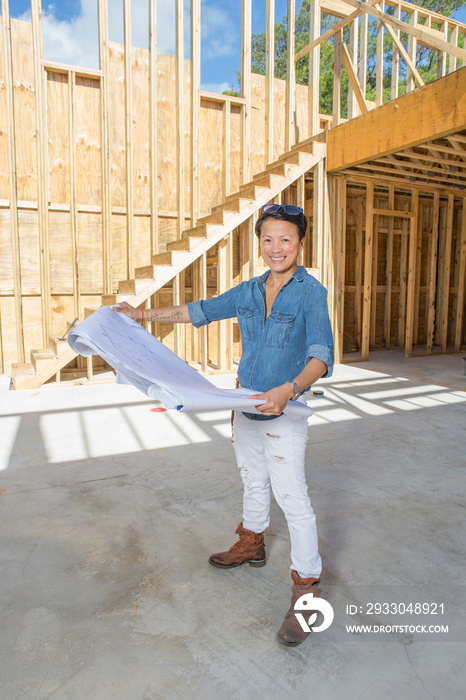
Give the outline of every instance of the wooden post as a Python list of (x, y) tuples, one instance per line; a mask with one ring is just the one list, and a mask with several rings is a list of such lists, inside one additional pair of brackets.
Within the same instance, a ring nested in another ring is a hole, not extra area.
[[(320, 45), (311, 50), (309, 60), (309, 136), (313, 136), (320, 132), (320, 102), (319, 98), (320, 92), (319, 78), (320, 74)], [(321, 13), (319, 0), (311, 0), (310, 7), (310, 41), (312, 42), (320, 36), (321, 26)]]
[[(208, 353), (208, 345), (207, 326), (204, 326), (199, 329), (200, 349), (200, 357), (201, 371), (204, 372), (207, 370)], [(207, 299), (207, 278), (206, 257), (205, 253), (199, 257), (199, 299)]]
[(355, 253), (355, 318), (356, 334), (359, 344), (359, 349), (361, 349), (362, 319), (362, 305), (363, 277), (362, 261), (363, 247), (363, 198), (358, 196), (356, 208), (356, 230)]
[(325, 182), (324, 171), (324, 160), (320, 159), (314, 169), (313, 174), (313, 220), (312, 243), (312, 250), (311, 267), (315, 267), (319, 269), (320, 273), (320, 281), (323, 282), (323, 259), (324, 237), (324, 223), (325, 219), (324, 202), (324, 186)]
[(47, 74), (42, 65), (43, 54), (42, 39), (42, 22), (41, 9), (39, 0), (31, 0), (31, 13), (33, 44), (35, 105), (36, 135), (38, 211), (41, 300), (43, 345), (48, 346), (51, 326), (51, 295), (49, 249), (48, 185), (49, 184), (46, 117), (47, 105)]
[(108, 0), (98, 0), (99, 53), (99, 62), (102, 73), (100, 80), (101, 126), (101, 174), (102, 178), (101, 197), (102, 225), (103, 273), (103, 288), (104, 294), (111, 294), (113, 290), (112, 257), (112, 217), (110, 155), (109, 118), (109, 100), (108, 71), (109, 53), (108, 46), (109, 42), (108, 33)]
[(295, 30), (295, 0), (288, 0), (288, 15), (287, 38), (287, 62), (285, 118), (285, 151), (289, 151), (296, 140), (294, 132), (296, 125), (296, 91), (295, 68), (294, 54), (295, 42), (294, 34)]
[(158, 140), (157, 135), (157, 101), (158, 97), (157, 84), (157, 0), (149, 0), (149, 92), (150, 96), (149, 115), (149, 146), (150, 152), (149, 156), (150, 178), (150, 247), (151, 255), (159, 254), (158, 202), (158, 182), (157, 161), (158, 153), (157, 144)]
[[(393, 261), (394, 233), (394, 216), (388, 216), (388, 231), (386, 257), (385, 286), (384, 330), (384, 347), (389, 348), (391, 344), (391, 313), (392, 291)], [(389, 198), (388, 209), (395, 210), (394, 189), (394, 185), (389, 185)]]
[(274, 53), (275, 49), (274, 32), (275, 4), (275, 0), (266, 0), (266, 47), (265, 70), (265, 99), (266, 149), (266, 164), (273, 162), (274, 158), (274, 65), (275, 61)]
[(417, 227), (417, 252), (416, 271), (415, 294), (414, 307), (416, 311), (415, 312), (413, 326), (413, 345), (419, 345), (419, 319), (420, 297), (421, 262), (422, 246), (422, 238), (423, 212), (424, 206), (420, 204), (419, 207)]
[(362, 360), (369, 360), (369, 354), (370, 327), (371, 311), (372, 264), (373, 232), (374, 184), (369, 181), (366, 186), (366, 206), (365, 229), (365, 252), (364, 275), (363, 319), (362, 330), (361, 353)]
[[(438, 78), (442, 77), (446, 75), (447, 53), (444, 51), (438, 51), (438, 67), (437, 71), (438, 75), (437, 76)], [(441, 31), (443, 32), (445, 41), (448, 42), (448, 22), (444, 21), (441, 26), (440, 32)]]
[(134, 275), (133, 227), (134, 221), (133, 169), (133, 149), (132, 126), (132, 49), (131, 26), (131, 0), (124, 0), (124, 68), (125, 90), (125, 142), (126, 150), (125, 154), (126, 170), (126, 227), (127, 249), (127, 271), (128, 279), (132, 279)]
[[(13, 269), (13, 280), (15, 315), (15, 325), (17, 361), (22, 364), (25, 360), (25, 354), (23, 330), (23, 315), (21, 289), (21, 276), (17, 194), (16, 177), (16, 157), (15, 134), (14, 103), (11, 32), (8, 0), (2, 0), (2, 18), (4, 65), (7, 115), (8, 161), (10, 232)], [(0, 371), (4, 371), (4, 367), (0, 367)]]
[(455, 326), (455, 352), (459, 352), (461, 348), (463, 336), (465, 319), (465, 296), (466, 274), (466, 197), (462, 198), (462, 218), (461, 235), (459, 250), (458, 273), (457, 298), (455, 315), (456, 319)]
[(444, 261), (443, 284), (444, 287), (443, 292), (441, 314), (441, 352), (444, 353), (447, 351), (448, 334), (448, 315), (449, 307), (450, 285), (451, 254), (453, 225), (454, 205), (454, 195), (450, 194), (448, 198), (447, 219), (445, 245)]
[(408, 227), (409, 225), (408, 220), (403, 219), (402, 224), (402, 228), (400, 254), (400, 278), (399, 282), (400, 286), (398, 316), (398, 338), (397, 343), (399, 347), (405, 344), (406, 324), (406, 311), (407, 289), (407, 272), (408, 250), (408, 243), (409, 231)]
[(408, 283), (407, 294), (406, 328), (405, 341), (405, 357), (412, 357), (414, 329), (415, 299), (416, 275), (417, 251), (418, 218), (419, 216), (419, 191), (415, 188), (412, 192), (412, 204), (411, 208), (414, 215), (409, 221), (410, 226), (409, 237)]
[[(191, 126), (190, 130), (191, 146), (191, 202), (190, 206), (191, 214), (191, 227), (195, 227), (200, 211), (200, 187), (199, 154), (200, 110), (201, 53), (201, 0), (191, 0)], [(228, 102), (228, 110), (230, 106)]]
[[(305, 203), (305, 175), (301, 175), (296, 182), (296, 205), (302, 208), (304, 213)], [(300, 254), (298, 260), (298, 265), (305, 265), (304, 258), (307, 251), (307, 239), (306, 242), (305, 248)]]
[(245, 101), (242, 110), (242, 183), (244, 184), (250, 181), (250, 121), (251, 99), (251, 37), (252, 15), (252, 0), (241, 0), (242, 13), (241, 18), (241, 96)]
[[(225, 238), (218, 243), (218, 278), (217, 285), (219, 295), (227, 291), (227, 269), (228, 265), (227, 244), (227, 239)], [(217, 370), (223, 370), (227, 369), (227, 348), (228, 344), (227, 337), (227, 320), (218, 321), (217, 365)]]
[(340, 176), (336, 178), (336, 192), (335, 205), (336, 209), (335, 226), (335, 243), (333, 248), (333, 252), (335, 257), (335, 353), (336, 362), (341, 363), (343, 358), (344, 320), (345, 265), (346, 233), (346, 179)]
[(341, 30), (335, 34), (334, 53), (334, 72), (333, 95), (333, 116), (332, 127), (338, 126), (340, 124), (341, 114), (341, 73), (342, 53), (342, 49), (341, 45), (342, 41), (342, 30)]
[(184, 156), (184, 92), (184, 33), (183, 0), (176, 0), (176, 77), (177, 99), (176, 124), (177, 144), (176, 150), (177, 160), (177, 235), (180, 239), (185, 226), (185, 185), (184, 181), (185, 177)]
[(439, 193), (435, 191), (432, 209), (432, 228), (430, 240), (430, 259), (428, 283), (429, 283), (427, 303), (427, 326), (426, 330), (427, 336), (426, 351), (428, 355), (432, 353), (435, 324), (436, 291), (437, 275), (438, 240), (439, 236)]
[(375, 347), (376, 337), (377, 303), (378, 283), (378, 252), (380, 216), (374, 212), (373, 236), (372, 253), (372, 287), (371, 291), (372, 295), (371, 308), (370, 337), (370, 347), (371, 349)]
[[(459, 32), (457, 24), (452, 30), (451, 37), (451, 42), (456, 48), (458, 44), (458, 38)], [(450, 55), (449, 60), (448, 72), (450, 73), (455, 71), (457, 66), (457, 60), (456, 56)]]

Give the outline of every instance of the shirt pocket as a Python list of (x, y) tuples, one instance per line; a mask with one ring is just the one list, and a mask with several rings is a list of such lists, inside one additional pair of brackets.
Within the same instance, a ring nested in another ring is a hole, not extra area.
[(295, 318), (295, 314), (285, 313), (272, 311), (267, 319), (266, 326), (265, 343), (268, 347), (284, 349), (289, 345), (291, 336), (292, 329)]
[(255, 338), (255, 320), (256, 310), (245, 307), (238, 307), (237, 313), (237, 317), (242, 339), (243, 338), (246, 340), (253, 341)]

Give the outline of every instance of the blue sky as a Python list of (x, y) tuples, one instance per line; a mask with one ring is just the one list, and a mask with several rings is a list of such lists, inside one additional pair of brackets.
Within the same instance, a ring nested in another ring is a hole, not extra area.
[[(98, 67), (97, 32), (97, 0), (42, 0), (45, 59), (87, 67)], [(201, 83), (204, 90), (219, 92), (237, 85), (236, 76), (240, 63), (240, 22), (241, 0), (202, 0), (201, 13)], [(165, 53), (175, 53), (175, 0), (158, 0), (158, 50)], [(132, 39), (134, 45), (144, 48), (148, 46), (148, 0), (132, 0)], [(123, 42), (123, 0), (109, 0), (109, 31), (111, 40)], [(265, 27), (265, 0), (252, 0), (252, 32), (262, 32)], [(30, 16), (30, 0), (9, 0), (10, 16), (28, 20)], [(287, 11), (287, 0), (275, 0), (275, 21), (280, 22)], [(185, 0), (186, 11), (185, 16), (185, 56), (189, 58), (189, 0)], [(464, 6), (454, 14), (455, 18), (466, 24), (466, 0)], [(296, 4), (299, 9), (301, 2), (297, 0)]]

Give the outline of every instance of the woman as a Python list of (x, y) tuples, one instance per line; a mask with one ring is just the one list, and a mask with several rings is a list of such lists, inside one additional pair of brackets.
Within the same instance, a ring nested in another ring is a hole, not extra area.
[[(277, 635), (278, 642), (288, 646), (300, 644), (308, 634), (302, 630), (294, 615), (294, 603), (301, 595), (311, 592), (317, 597), (322, 565), (318, 549), (316, 521), (307, 491), (305, 475), (305, 449), (307, 438), (307, 418), (291, 419), (282, 412), (288, 401), (295, 401), (322, 376), (331, 376), (334, 361), (332, 336), (326, 300), (326, 289), (297, 263), (304, 246), (307, 223), (301, 207), (271, 204), (263, 207), (255, 228), (263, 258), (270, 270), (263, 275), (242, 283), (220, 296), (175, 307), (149, 310), (150, 320), (160, 322), (191, 322), (196, 328), (221, 319), (236, 317), (241, 328), (242, 354), (238, 371), (239, 385), (263, 393), (253, 396), (264, 400), (257, 408), (261, 415), (235, 412), (233, 425), (234, 447), (244, 486), (243, 519), (236, 531), (240, 539), (229, 550), (211, 555), (208, 563), (220, 568), (232, 568), (246, 563), (259, 567), (265, 565), (264, 531), (269, 524), (270, 487), (287, 520), (291, 542), (292, 604)], [(124, 303), (114, 311), (122, 312), (137, 320), (142, 320), (143, 311)]]

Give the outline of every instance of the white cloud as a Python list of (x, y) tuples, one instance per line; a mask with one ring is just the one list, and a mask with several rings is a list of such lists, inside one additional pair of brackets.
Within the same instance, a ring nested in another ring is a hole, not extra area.
[(205, 2), (202, 4), (201, 23), (201, 31), (203, 55), (207, 60), (223, 57), (237, 56), (240, 38), (237, 25), (231, 12)]
[(234, 88), (232, 84), (228, 82), (223, 82), (221, 83), (205, 83), (201, 84), (201, 90), (212, 93), (221, 94), (226, 90), (233, 90)]

